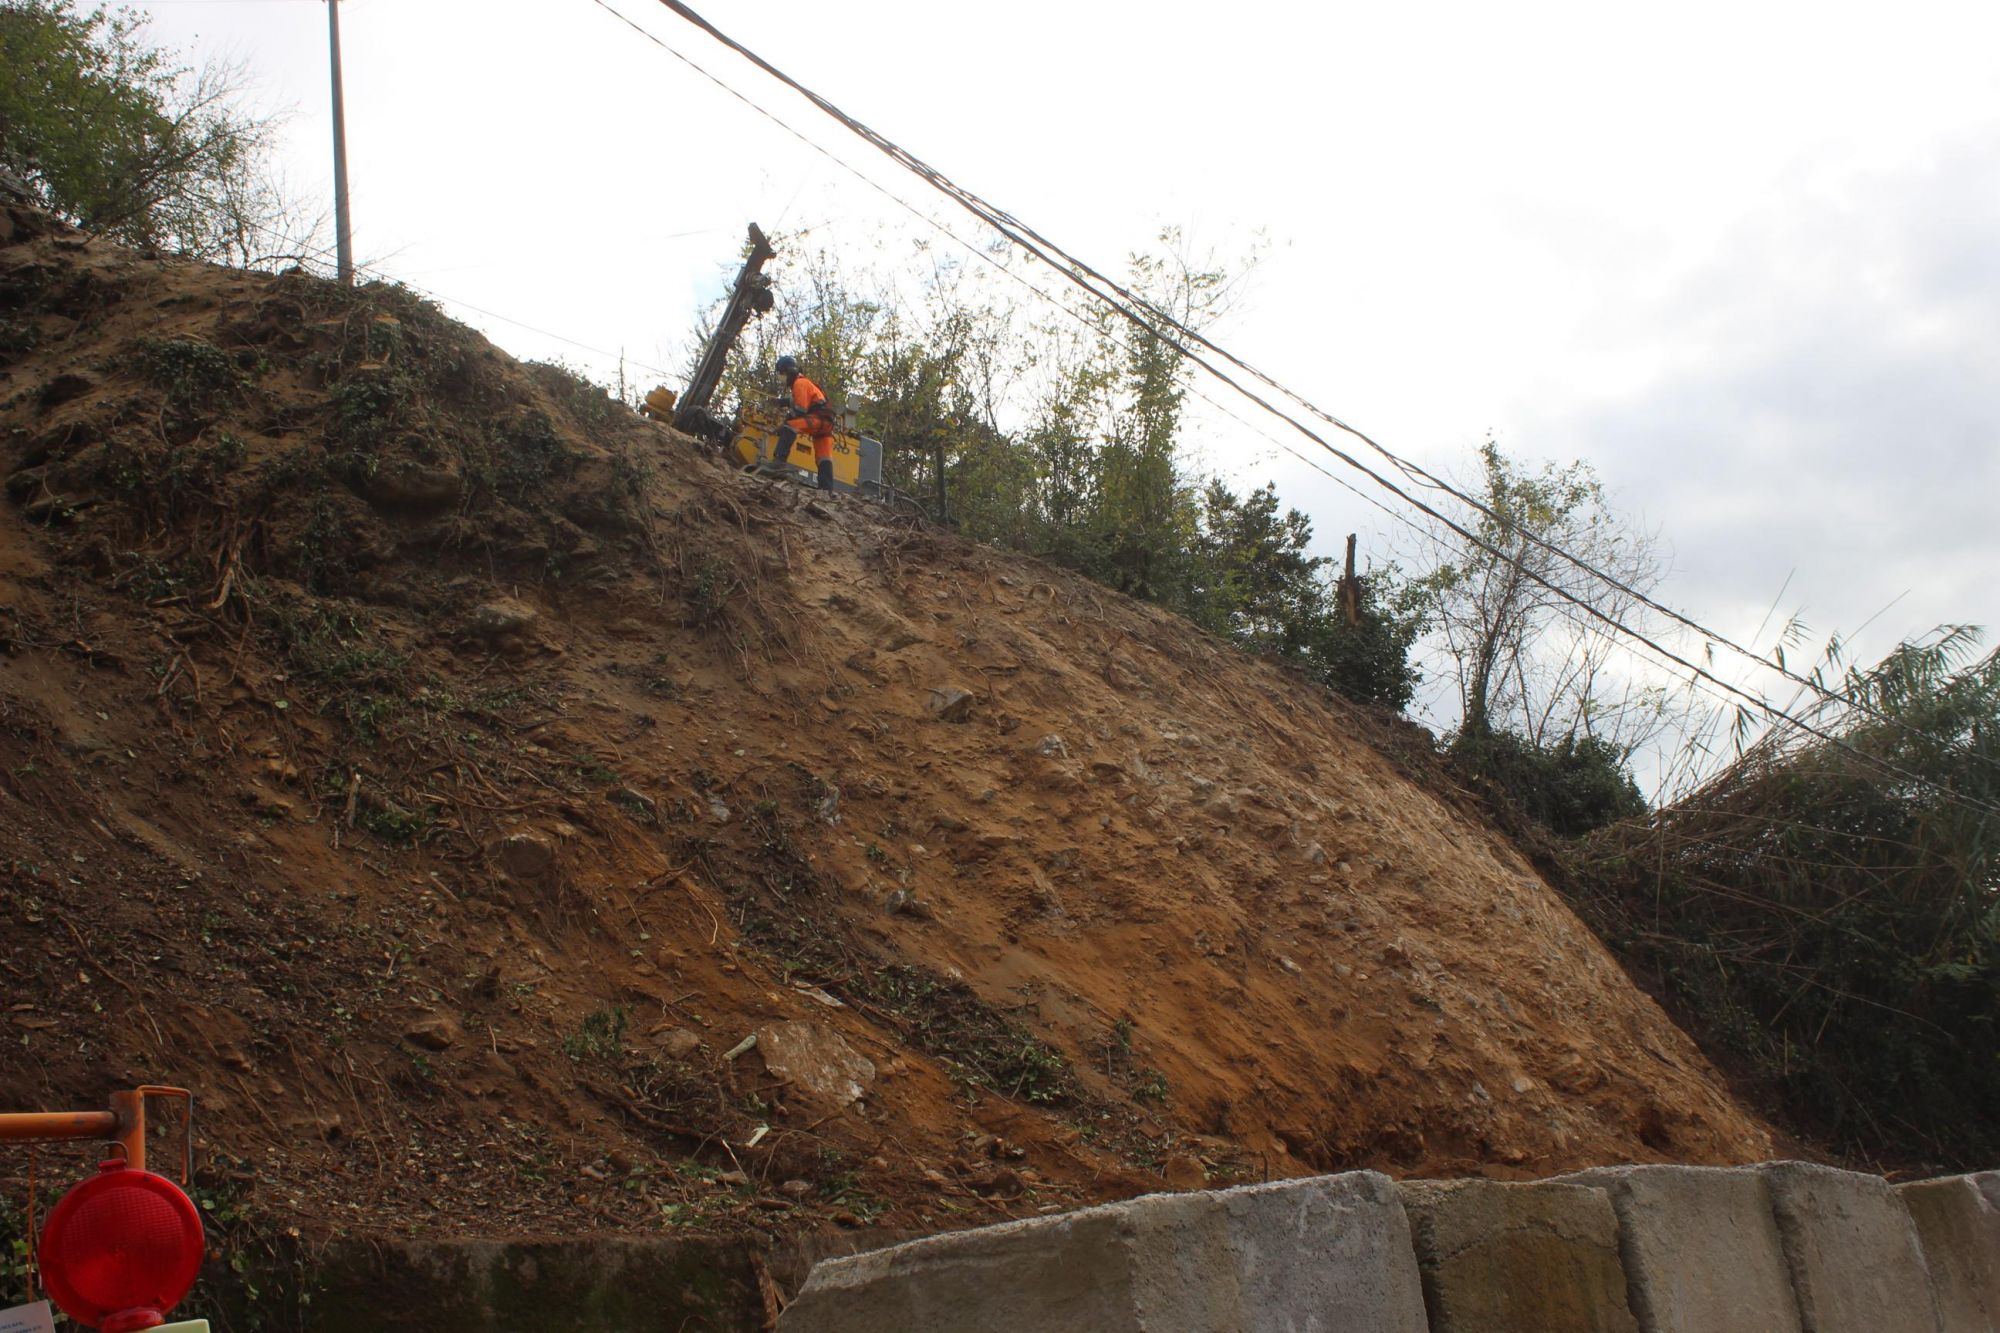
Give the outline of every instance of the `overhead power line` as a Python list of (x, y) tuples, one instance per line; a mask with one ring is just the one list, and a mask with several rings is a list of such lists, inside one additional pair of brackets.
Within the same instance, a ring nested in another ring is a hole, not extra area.
[[(1155, 337), (1167, 328), (1186, 342), (1165, 339), (1184, 356), (1416, 507), (1470, 539), (1473, 534), (1365, 467), (1319, 435), (1195, 354), (1186, 344), (1202, 347), (1324, 422), (1361, 441), (1415, 483), (1441, 491), (1494, 521), (1503, 521), (1487, 504), (1390, 450), (1364, 432), (1327, 411), (1054, 242), (1017, 217), (998, 208), (846, 112), (707, 20), (681, 0), (658, 0), (665, 7), (803, 97), (873, 147), (1051, 266)], [(1819, 681), (1736, 642), (1536, 534), (1523, 531), (1525, 540), (1649, 609), (1813, 693), (1821, 702), (1845, 704), (1907, 732), (1915, 730), (1866, 701), (1835, 693)], [(1770, 714), (1768, 702), (1710, 676), (1712, 681)], [(1579, 601), (1582, 608), (1634, 638), (1635, 633)], [(1701, 673), (1703, 668), (1676, 657), (1685, 668)], [(725, 83), (732, 96), (750, 101)], [(787, 124), (783, 127), (798, 138), (805, 137)], [(758, 112), (785, 125), (760, 106)]]
[[(603, 0), (593, 0), (599, 7), (684, 64), (724, 92), (886, 198), (1011, 281), (1019, 285), (1043, 303), (1087, 327), (1096, 328), (1091, 318), (1037, 285), (981, 247), (962, 236), (811, 139), (771, 111), (758, 104)], [(1423, 531), (1409, 515), (1368, 494), (1315, 459), (1248, 420), (1200, 388), (1191, 387), (1194, 396), (1229, 419), (1394, 521), (1419, 532)], [(1137, 346), (1105, 330), (1104, 336), (1120, 350), (1136, 354)], [(1583, 622), (1558, 606), (1558, 614), (1578, 629), (1587, 628)], [(1371, 470), (1342, 454), (1342, 458), (1381, 484)], [(1689, 665), (1662, 649), (1657, 649), (1675, 665)], [(1708, 686), (1703, 691), (1720, 702), (1725, 697)], [(1281, 413), (1273, 413), (1297, 426)]]
[[(1371, 468), (1195, 351), (1188, 342), (1211, 348), (1233, 365), (1245, 365), (1186, 325), (1073, 256), (1024, 223), (989, 204), (840, 109), (716, 27), (679, 0), (659, 2), (787, 86), (1023, 250), (1138, 327), (1146, 335), (1161, 339), (1194, 365), (1282, 421), (1407, 504), (1496, 558), (1509, 558), (1477, 534)], [(1782, 721), (1877, 768), (1942, 793), (1948, 800), (2000, 817), (2000, 809), (1970, 801), (1938, 782), (1861, 751), (1840, 737), (1721, 678), (1534, 571), (1523, 570), (1527, 577), (1605, 626), (1774, 721)], [(592, 1), (764, 118), (918, 218), (978, 254), (983, 253), (874, 180), (604, 1)], [(1497, 519), (1490, 509), (1423, 471), (1256, 369), (1244, 369), (1309, 411), (1368, 444), (1412, 480), (1440, 490)], [(1539, 544), (1583, 572), (1684, 623), (1761, 666), (1772, 666), (1762, 657), (1656, 603), (1558, 547), (1538, 540)], [(1842, 698), (1777, 664), (1776, 670), (1832, 702)]]
[[(1414, 482), (1445, 493), (1497, 522), (1501, 518), (1480, 500), (1439, 479), (1323, 409), (1056, 244), (1013, 215), (997, 208), (840, 108), (724, 32), (680, 0), (658, 2), (803, 97), (900, 166), (911, 172), (1152, 336), (1161, 338), (1187, 359), (1414, 507), (1499, 559), (1508, 558), (1481, 537), (1376, 472), (1194, 351), (1190, 344), (1203, 347), (1318, 418), (1359, 439)], [(1523, 571), (1529, 578), (1599, 621), (1775, 720), (1781, 720), (1898, 775), (1944, 792), (1951, 799), (1964, 804), (1966, 799), (1927, 778), (1863, 754), (1838, 737), (1717, 676), (1531, 570)], [(1837, 694), (1814, 679), (1767, 659), (1531, 532), (1525, 538), (1591, 577), (1727, 649), (1780, 674), (1824, 701), (1848, 705), (1913, 735), (1915, 729), (1862, 700)], [(885, 194), (886, 190), (620, 13), (623, 20), (736, 97)], [(616, 14), (604, 0), (594, 1)]]

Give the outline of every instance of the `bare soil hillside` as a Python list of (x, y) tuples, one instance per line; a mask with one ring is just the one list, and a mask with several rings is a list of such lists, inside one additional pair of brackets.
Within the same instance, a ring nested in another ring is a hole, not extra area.
[(142, 258), (13, 211), (0, 218), (0, 828), (0, 1102), (85, 1108), (138, 1081), (192, 1086), (209, 1177), (235, 1208), (303, 1229), (487, 1234), (624, 1229), (783, 1233), (836, 1224), (938, 1229), (1166, 1188), (1366, 1166), (1406, 1175), (1539, 1176), (1608, 1161), (1740, 1162), (1768, 1154), (1768, 1134), (1502, 836), (1407, 778), (1368, 741), (1383, 724), (1145, 604), (871, 506), (750, 477), (557, 370), (518, 364), (405, 292)]

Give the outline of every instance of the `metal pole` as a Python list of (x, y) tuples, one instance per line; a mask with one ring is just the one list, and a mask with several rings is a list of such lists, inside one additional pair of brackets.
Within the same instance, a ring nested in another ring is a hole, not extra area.
[(122, 1145), (128, 1165), (143, 1170), (146, 1164), (146, 1142), (144, 1096), (138, 1092), (121, 1092), (111, 1095), (112, 1110), (100, 1112), (0, 1113), (0, 1141), (23, 1140), (95, 1139), (114, 1141)]
[(327, 0), (329, 11), (334, 161), (335, 214), (337, 251), (337, 278), (344, 285), (352, 285), (353, 267), (346, 161), (343, 88), (338, 17), (338, 0)]
[(115, 1111), (89, 1112), (0, 1113), (0, 1141), (52, 1139), (111, 1139), (119, 1136), (122, 1129), (119, 1113)]
[(114, 1092), (110, 1097), (111, 1108), (118, 1122), (115, 1138), (124, 1148), (127, 1165), (136, 1169), (146, 1169), (146, 1094), (144, 1090)]
[(941, 434), (936, 437), (935, 456), (936, 522), (943, 523), (948, 522), (945, 465), (945, 442)]
[(148, 1085), (111, 1094), (109, 1111), (17, 1113), (0, 1114), (0, 1141), (88, 1139), (111, 1140), (122, 1147), (127, 1165), (144, 1170), (147, 1159), (146, 1102), (149, 1096), (180, 1098), (188, 1104), (184, 1132), (182, 1176), (184, 1184), (191, 1176), (193, 1099), (189, 1090), (167, 1086)]

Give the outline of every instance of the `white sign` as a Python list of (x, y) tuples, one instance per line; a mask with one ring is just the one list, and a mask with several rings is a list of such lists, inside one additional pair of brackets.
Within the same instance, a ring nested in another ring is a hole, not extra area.
[(54, 1333), (54, 1324), (50, 1305), (45, 1300), (0, 1311), (0, 1333)]

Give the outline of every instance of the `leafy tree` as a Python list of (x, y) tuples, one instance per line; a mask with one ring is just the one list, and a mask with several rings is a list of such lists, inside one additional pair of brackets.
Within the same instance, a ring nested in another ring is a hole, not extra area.
[[(1623, 768), (1632, 753), (1672, 723), (1672, 696), (1662, 687), (1641, 685), (1610, 670), (1622, 631), (1649, 632), (1653, 614), (1643, 601), (1664, 575), (1665, 561), (1652, 538), (1613, 510), (1600, 482), (1585, 462), (1524, 470), (1488, 439), (1479, 452), (1481, 477), (1470, 489), (1485, 508), (1463, 519), (1469, 537), (1436, 520), (1422, 527), (1411, 557), (1426, 572), (1419, 581), (1434, 631), (1434, 658), (1456, 688), (1460, 716), (1452, 750), (1466, 768), (1496, 781), (1527, 809), (1560, 810), (1564, 827), (1590, 823), (1584, 809), (1625, 810)], [(1609, 784), (1581, 803), (1532, 785), (1544, 779), (1559, 786)]]
[(885, 457), (885, 478), (893, 487), (927, 500), (942, 517), (960, 516), (955, 496), (966, 489), (951, 482), (970, 455), (1001, 437), (996, 422), (1018, 355), (1012, 328), (1013, 311), (986, 292), (961, 261), (934, 262), (919, 298), (887, 302), (880, 332), (862, 357), (862, 429), (897, 446)]
[[(868, 350), (879, 337), (886, 311), (882, 302), (857, 291), (830, 254), (820, 251), (797, 254), (785, 245), (783, 236), (772, 238), (780, 257), (770, 265), (778, 301), (774, 311), (751, 324), (727, 362), (721, 396), (749, 400), (782, 397), (784, 388), (773, 367), (779, 354), (798, 356), (808, 376), (836, 403), (846, 402), (859, 385), (861, 367)], [(693, 344), (697, 349), (706, 341), (707, 328), (698, 329)]]
[(1408, 705), (1419, 677), (1409, 653), (1423, 626), (1422, 598), (1393, 565), (1359, 575), (1354, 619), (1347, 618), (1327, 557), (1311, 556), (1312, 522), (1295, 508), (1280, 513), (1275, 485), (1267, 484), (1242, 499), (1213, 479), (1203, 492), (1202, 530), (1190, 558), (1195, 580), (1185, 614), (1252, 651), (1297, 664), (1311, 678), (1354, 700), (1400, 709)]
[(249, 262), (302, 241), (310, 231), (264, 171), (272, 122), (248, 115), (235, 103), (241, 79), (235, 70), (211, 64), (195, 72), (175, 65), (169, 55), (144, 43), (137, 18), (105, 8), (75, 12), (60, 0), (0, 0), (0, 64), (10, 76), (0, 82), (0, 161), (24, 181), (43, 206), (73, 224), (133, 245), (166, 247), (198, 258)]
[[(1097, 455), (1098, 501), (1093, 519), (1106, 557), (1105, 581), (1135, 596), (1189, 611), (1190, 554), (1196, 542), (1200, 515), (1198, 489), (1180, 466), (1179, 450), (1189, 373), (1175, 347), (1152, 329), (1136, 329), (1122, 317), (1106, 312), (1100, 314), (1094, 356), (1109, 373), (1100, 373), (1101, 397), (1096, 428), (1103, 445)], [(1194, 329), (1210, 326), (1227, 312), (1234, 292), (1230, 275), (1211, 255), (1195, 257), (1181, 232), (1169, 227), (1158, 236), (1156, 251), (1131, 256), (1127, 284), (1147, 305)]]
[(1192, 618), (1250, 648), (1295, 657), (1303, 654), (1311, 621), (1326, 613), (1324, 570), (1331, 560), (1307, 554), (1312, 530), (1310, 520), (1294, 508), (1279, 516), (1275, 485), (1268, 484), (1240, 498), (1219, 480), (1210, 480), (1203, 493), (1203, 530), (1196, 545), (1197, 584), (1191, 591)]
[(1044, 328), (1035, 366), (1038, 383), (1026, 427), (1017, 440), (1026, 460), (1029, 488), (1022, 498), (1032, 516), (1034, 531), (1026, 548), (1101, 579), (1107, 568), (1098, 518), (1103, 509), (1101, 447), (1096, 428), (1102, 405), (1111, 396), (1115, 372), (1101, 354), (1103, 344), (1065, 329)]
[[(1364, 579), (1358, 617), (1339, 611), (1324, 557), (1310, 555), (1311, 523), (1266, 485), (1241, 498), (1220, 482), (1201, 483), (1187, 472), (1181, 452), (1188, 375), (1168, 341), (1109, 314), (1086, 324), (1051, 317), (1035, 325), (983, 284), (983, 272), (941, 261), (911, 290), (892, 281), (849, 272), (824, 252), (799, 255), (780, 242), (775, 274), (778, 305), (739, 346), (726, 381), (745, 399), (773, 393), (772, 364), (781, 352), (797, 353), (829, 395), (857, 407), (862, 428), (886, 442), (885, 480), (931, 504), (942, 475), (951, 516), (968, 536), (1046, 557), (1121, 590), (1168, 607), (1255, 652), (1289, 661), (1322, 683), (1363, 701), (1407, 706), (1417, 677), (1408, 655), (1421, 623), (1421, 607), (1393, 568)], [(1231, 280), (1219, 264), (1191, 259), (1179, 234), (1168, 231), (1154, 254), (1133, 257), (1130, 280), (1152, 305), (1193, 326), (1218, 318), (1232, 297)]]
[(1418, 545), (1441, 650), (1459, 695), (1461, 735), (1476, 738), (1504, 726), (1543, 744), (1574, 734), (1600, 735), (1629, 749), (1648, 722), (1643, 703), (1624, 714), (1606, 715), (1603, 664), (1611, 641), (1603, 624), (1589, 617), (1570, 600), (1585, 602), (1620, 624), (1634, 620), (1638, 602), (1589, 570), (1602, 570), (1638, 592), (1651, 592), (1665, 568), (1652, 542), (1612, 511), (1600, 481), (1582, 461), (1526, 473), (1489, 440), (1480, 448), (1481, 477), (1471, 489), (1487, 510), (1465, 520), (1474, 540), (1432, 521)]

